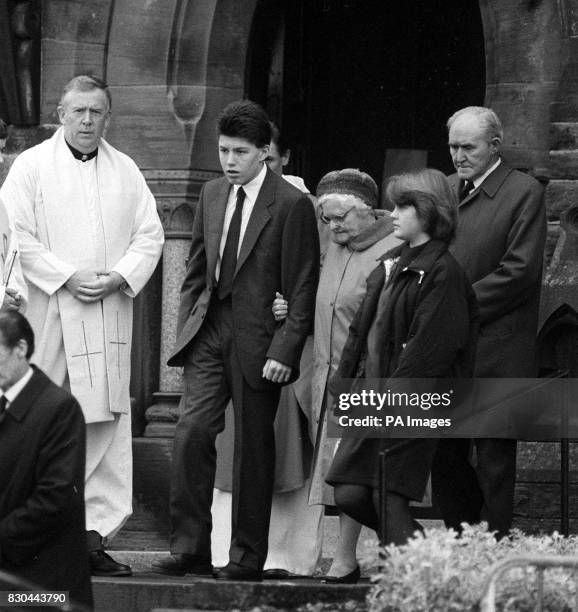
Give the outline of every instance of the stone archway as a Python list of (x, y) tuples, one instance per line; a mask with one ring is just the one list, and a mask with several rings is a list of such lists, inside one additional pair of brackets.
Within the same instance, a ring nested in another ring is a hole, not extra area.
[[(246, 71), (250, 37), (256, 12), (267, 0), (99, 0), (89, 3), (78, 0), (45, 0), (42, 5), (41, 124), (56, 123), (54, 111), (62, 82), (83, 71), (105, 75), (113, 89), (115, 119), (108, 136), (111, 141), (137, 160), (156, 196), (167, 236), (162, 283), (157, 279), (151, 302), (145, 302), (140, 316), (140, 336), (148, 336), (150, 325), (160, 326), (159, 301), (163, 302), (162, 329), (154, 332), (171, 343), (179, 285), (185, 260), (193, 206), (203, 183), (219, 173), (214, 140), (214, 127), (217, 114), (226, 103), (247, 93)], [(573, 0), (479, 0), (486, 52), (486, 80), (485, 103), (495, 108), (506, 124), (505, 152), (513, 163), (549, 181), (545, 197), (555, 241), (559, 216), (578, 196), (578, 56), (575, 47), (578, 36), (578, 17)], [(166, 479), (171, 434), (180, 388), (178, 374), (161, 367), (156, 406), (148, 413), (147, 435), (167, 437), (156, 456), (149, 446), (135, 449), (136, 461), (158, 460), (156, 473), (160, 484)], [(165, 356), (143, 348), (143, 352), (154, 357), (138, 380), (150, 385)], [(158, 496), (150, 506), (152, 515), (159, 516), (165, 500), (149, 481), (148, 489)], [(17, 142), (20, 150), (47, 133), (39, 126), (31, 137)], [(346, 0), (361, 10), (364, 0)], [(153, 523), (151, 530), (165, 526), (164, 519)], [(145, 468), (135, 480), (147, 477)], [(323, 0), (326, 4), (345, 0)]]

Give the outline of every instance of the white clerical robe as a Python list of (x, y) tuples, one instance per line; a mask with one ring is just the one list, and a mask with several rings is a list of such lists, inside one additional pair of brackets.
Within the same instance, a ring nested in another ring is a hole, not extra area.
[[(14, 162), (0, 193), (14, 221), (20, 245), (23, 272), (29, 287), (29, 304), (27, 315), (35, 332), (37, 345), (34, 361), (59, 385), (68, 379), (71, 391), (81, 405), (87, 423), (112, 421), (115, 413), (128, 414), (130, 406), (129, 387), (132, 323), (132, 298), (142, 289), (154, 270), (162, 251), (163, 234), (154, 199), (141, 173), (130, 158), (101, 140), (97, 157), (87, 163), (76, 160), (68, 149), (61, 127), (50, 139), (22, 153)], [(74, 298), (64, 285), (74, 272), (83, 269), (98, 271), (116, 271), (126, 280), (128, 287), (97, 303), (85, 304)]]
[[(132, 511), (132, 457), (129, 385), (132, 325), (132, 298), (142, 289), (154, 270), (162, 252), (163, 234), (154, 199), (142, 175), (132, 160), (101, 140), (97, 157), (87, 162), (76, 160), (68, 149), (61, 128), (48, 140), (22, 153), (14, 162), (0, 192), (0, 196), (13, 220), (20, 247), (22, 268), (29, 290), (28, 317), (36, 335), (36, 349), (33, 359), (58, 385), (68, 384), (82, 407), (87, 425), (87, 450), (85, 484), (86, 528), (111, 538), (122, 526)], [(95, 304), (85, 304), (74, 298), (64, 285), (75, 271), (83, 269), (106, 272), (116, 271), (126, 280), (128, 287)]]

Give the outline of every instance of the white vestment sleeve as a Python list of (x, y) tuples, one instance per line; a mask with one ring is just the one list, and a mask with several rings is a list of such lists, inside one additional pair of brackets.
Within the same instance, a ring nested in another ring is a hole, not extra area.
[(147, 185), (143, 176), (135, 165), (134, 172), (138, 190), (138, 202), (129, 246), (125, 254), (113, 267), (111, 271), (116, 271), (126, 280), (128, 287), (124, 292), (131, 297), (135, 297), (142, 289), (154, 271), (161, 254), (164, 241), (164, 235), (162, 225), (158, 216), (155, 199)]
[(27, 270), (27, 281), (35, 285), (45, 293), (51, 295), (59, 289), (72, 275), (76, 270), (73, 266), (59, 259), (41, 243), (38, 237), (38, 231), (36, 217), (36, 208), (41, 205), (38, 170), (33, 149), (20, 155), (14, 162), (0, 191), (0, 196), (6, 207), (18, 234), (19, 251), (23, 267)]

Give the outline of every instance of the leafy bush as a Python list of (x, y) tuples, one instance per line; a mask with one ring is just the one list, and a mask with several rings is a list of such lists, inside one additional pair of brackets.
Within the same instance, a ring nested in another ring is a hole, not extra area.
[[(496, 562), (515, 556), (526, 555), (578, 555), (578, 537), (564, 538), (557, 533), (545, 536), (527, 536), (515, 529), (511, 538), (497, 542), (485, 524), (475, 526), (465, 525), (462, 535), (458, 537), (455, 531), (443, 528), (427, 529), (425, 534), (418, 533), (403, 546), (390, 545), (384, 549), (376, 545), (370, 552), (369, 564), (381, 567), (371, 580), (376, 583), (367, 598), (370, 612), (428, 612), (477, 610), (489, 568)], [(534, 611), (537, 601), (536, 568), (512, 568), (498, 579), (497, 610), (507, 612)], [(543, 610), (557, 612), (575, 610), (576, 583), (571, 569), (547, 569), (544, 575)]]

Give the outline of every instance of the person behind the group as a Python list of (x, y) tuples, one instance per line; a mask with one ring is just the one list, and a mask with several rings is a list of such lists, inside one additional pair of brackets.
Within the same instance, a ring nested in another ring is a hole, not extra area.
[[(310, 437), (309, 425), (311, 401), (312, 336), (309, 336), (304, 346), (300, 363), (300, 377), (295, 383), (282, 387), (274, 426), (276, 445), (274, 493), (272, 500), (268, 553), (264, 568), (263, 577), (267, 579), (314, 575), (322, 552), (323, 530), (323, 507), (308, 505), (309, 477), (314, 438)], [(216, 439), (217, 461), (212, 510), (213, 525), (212, 536), (212, 550), (213, 562), (218, 565), (227, 558), (230, 541), (230, 528), (234, 435), (233, 407), (230, 401), (227, 407), (225, 429)], [(304, 193), (310, 193), (301, 177), (282, 173), (290, 158), (290, 150), (285, 139), (274, 122), (270, 122), (271, 138), (269, 152), (265, 161), (268, 167)]]
[(12, 220), (0, 197), (0, 310), (14, 310), (25, 311), (27, 300), (28, 291), (23, 277), (17, 235)]
[(274, 122), (270, 122), (272, 136), (268, 155), (265, 161), (269, 168), (300, 190), (305, 193), (310, 193), (301, 177), (294, 175), (289, 175), (284, 172), (285, 168), (289, 163), (291, 156), (291, 150), (288, 142), (277, 126)]
[(87, 536), (92, 574), (97, 575), (130, 575), (131, 568), (112, 559), (103, 549), (103, 539), (113, 537), (132, 512), (132, 448), (129, 388), (133, 300), (151, 276), (160, 257), (164, 238), (154, 199), (136, 163), (102, 139), (111, 116), (111, 96), (106, 84), (97, 77), (82, 75), (74, 78), (65, 85), (58, 107), (61, 126), (50, 139), (21, 153), (14, 162), (0, 191), (0, 197), (14, 220), (24, 276), (29, 288), (27, 315), (38, 339), (35, 362), (56, 383), (70, 389), (81, 405), (87, 425), (87, 450), (85, 483)]
[(320, 251), (322, 255), (327, 251), (328, 246), (331, 241), (331, 231), (328, 225), (322, 223), (319, 219), (319, 214), (318, 203), (315, 197), (311, 194), (304, 181), (300, 176), (286, 174), (285, 169), (290, 161), (292, 152), (288, 142), (275, 123), (271, 122), (272, 138), (269, 153), (266, 162), (271, 169), (282, 176), (286, 180), (305, 193), (309, 194), (309, 197), (316, 208), (316, 213), (318, 221), (318, 230), (320, 242)]
[[(449, 149), (456, 171), (449, 179), (453, 189), (460, 198), (457, 237), (451, 251), (466, 273), (473, 286), (480, 309), (480, 332), (476, 360), (475, 376), (481, 378), (520, 378), (536, 376), (535, 347), (541, 286), (543, 254), (546, 235), (546, 214), (542, 199), (543, 188), (535, 179), (511, 167), (499, 156), (504, 133), (500, 120), (492, 109), (481, 107), (466, 107), (453, 114), (448, 121)], [(485, 520), (498, 536), (505, 536), (512, 524), (516, 461), (516, 441), (507, 439), (463, 439), (445, 439), (439, 446), (432, 473), (434, 493), (447, 525), (459, 530), (462, 522), (473, 523)], [(472, 442), (475, 446), (476, 468), (470, 464)]]
[[(204, 184), (195, 215), (188, 265), (181, 292), (176, 345), (168, 363), (172, 366), (184, 366), (184, 392), (181, 403), (182, 412), (176, 427), (171, 484), (171, 554), (153, 564), (153, 571), (168, 574), (209, 574), (211, 570), (211, 507), (216, 465), (215, 438), (224, 426), (226, 405), (232, 397), (235, 422), (235, 442), (233, 467), (232, 532), (228, 564), (216, 573), (218, 579), (260, 580), (266, 558), (274, 474), (275, 444), (273, 426), (281, 385), (297, 379), (301, 350), (312, 325), (315, 292), (318, 278), (319, 245), (313, 208), (308, 198), (272, 171), (265, 164), (271, 138), (269, 119), (261, 106), (247, 100), (228, 104), (218, 119), (218, 152), (225, 177)], [(270, 308), (277, 290), (288, 296), (295, 307), (282, 325), (276, 325)]]
[(0, 570), (14, 575), (48, 591), (68, 591), (72, 601), (92, 607), (92, 597), (85, 531), (84, 490), (85, 441), (85, 424), (80, 406), (73, 396), (53, 383), (40, 369), (29, 364), (34, 348), (34, 334), (26, 318), (17, 311), (0, 312), (0, 467)]
[[(386, 195), (393, 208), (392, 217), (395, 235), (405, 243), (381, 256), (378, 266), (368, 276), (366, 295), (353, 321), (336, 375), (330, 384), (341, 386), (344, 380), (357, 377), (377, 379), (456, 378), (472, 375), (477, 321), (477, 307), (471, 286), (459, 265), (447, 249), (454, 235), (457, 215), (457, 202), (445, 176), (437, 170), (426, 169), (392, 177), (387, 186)], [(378, 458), (380, 450), (386, 450), (386, 533), (381, 535), (385, 543), (403, 544), (419, 526), (409, 512), (410, 500), (421, 500), (424, 494), (437, 439), (409, 439), (344, 438), (339, 445), (326, 480), (335, 488), (335, 501), (340, 510), (363, 524), (378, 530)]]
[[(327, 416), (333, 400), (327, 384), (336, 371), (352, 320), (364, 296), (366, 280), (379, 256), (401, 242), (392, 234), (393, 226), (388, 212), (376, 210), (378, 203), (378, 187), (369, 175), (356, 169), (348, 168), (330, 172), (321, 179), (316, 190), (321, 221), (329, 228), (331, 240), (324, 256), (316, 299), (311, 394), (310, 420), (316, 441), (309, 500), (313, 505), (334, 505), (333, 490), (324, 481), (335, 450), (336, 439), (327, 437)], [(361, 525), (347, 515), (339, 513), (339, 537), (334, 558), (325, 580), (336, 583), (356, 582), (360, 574), (356, 556), (356, 547)], [(274, 311), (277, 318), (281, 319), (292, 306), (284, 300), (275, 300)]]

